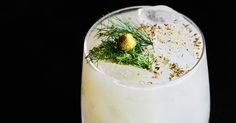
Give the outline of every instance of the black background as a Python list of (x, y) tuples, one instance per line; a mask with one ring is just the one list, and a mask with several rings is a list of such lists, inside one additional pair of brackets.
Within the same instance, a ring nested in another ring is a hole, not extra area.
[(27, 115), (22, 117), (25, 121), (35, 122), (39, 121), (48, 122), (77, 123), (81, 122), (80, 111), (80, 89), (81, 79), (83, 44), (84, 38), (87, 32), (94, 22), (107, 13), (125, 7), (139, 5), (152, 5), (165, 4), (184, 14), (193, 20), (201, 29), (205, 35), (209, 68), (211, 92), (211, 114), (210, 123), (234, 123), (236, 122), (233, 116), (235, 108), (234, 97), (234, 82), (232, 78), (235, 72), (231, 71), (234, 66), (235, 60), (235, 56), (234, 40), (235, 32), (233, 15), (233, 2), (227, 1), (192, 1), (182, 2), (178, 1), (170, 2), (159, 0), (139, 0), (135, 1), (121, 0), (117, 0), (95, 1), (98, 3), (88, 0), (81, 2), (75, 2), (59, 0), (52, 2), (32, 1), (19, 1), (12, 3), (13, 9), (5, 9), (9, 12), (8, 19), (8, 23), (13, 31), (12, 36), (19, 42), (23, 44), (21, 55), (22, 67), (23, 71), (21, 71), (23, 81), (28, 83), (24, 85), (29, 89), (24, 90), (24, 97), (17, 101), (24, 103), (22, 110), (28, 112)]

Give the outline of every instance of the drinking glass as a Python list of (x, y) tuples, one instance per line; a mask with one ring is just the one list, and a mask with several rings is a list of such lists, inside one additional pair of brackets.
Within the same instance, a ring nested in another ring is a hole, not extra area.
[(83, 123), (208, 123), (210, 108), (210, 100), (209, 85), (207, 61), (205, 43), (203, 35), (199, 29), (190, 19), (183, 15), (183, 17), (187, 20), (199, 31), (204, 43), (203, 51), (199, 60), (193, 68), (187, 73), (178, 79), (162, 84), (149, 87), (138, 87), (122, 84), (125, 83), (108, 75), (97, 68), (92, 62), (88, 62), (85, 58), (88, 53), (88, 48), (90, 43), (89, 37), (98, 24), (104, 20), (119, 13), (134, 11), (147, 6), (135, 6), (118, 10), (110, 13), (100, 19), (91, 27), (86, 36), (84, 43), (84, 52), (82, 74), (81, 104), (82, 120)]

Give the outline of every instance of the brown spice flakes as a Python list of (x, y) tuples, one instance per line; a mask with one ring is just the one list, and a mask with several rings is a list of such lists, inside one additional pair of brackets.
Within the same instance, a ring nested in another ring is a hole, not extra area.
[(169, 79), (170, 80), (172, 80), (174, 78), (174, 74), (170, 74)]
[(183, 22), (183, 26), (186, 28), (190, 25), (186, 24), (186, 26)]
[(200, 37), (198, 37), (194, 39), (193, 43), (195, 47), (199, 48), (201, 43), (200, 39), (199, 41)]
[(170, 69), (172, 69), (176, 68), (176, 64), (175, 63), (171, 63), (173, 64), (170, 64)]
[(152, 78), (158, 78), (160, 74), (160, 72), (156, 71), (152, 72), (154, 73), (154, 77), (153, 75)]
[(150, 81), (146, 83), (148, 84), (147, 85), (153, 84), (154, 83)]
[(189, 33), (193, 32), (192, 31), (192, 29), (189, 29)]
[(175, 77), (180, 77), (184, 72), (184, 70), (178, 67), (176, 63), (170, 63), (169, 65), (170, 69), (172, 72), (171, 74), (170, 72), (169, 79), (170, 80), (171, 80)]
[(146, 81), (141, 81), (139, 82), (143, 85), (150, 85), (154, 83), (150, 81), (144, 82)]
[(144, 48), (140, 48), (142, 49), (140, 50), (144, 52), (146, 50)]
[(152, 76), (152, 78), (158, 78), (158, 76)]
[(165, 58), (167, 57), (162, 57), (162, 61), (164, 65), (167, 65), (169, 63), (169, 59)]
[(155, 69), (158, 70), (161, 68), (157, 66), (156, 65)]
[(154, 61), (156, 64), (157, 60), (157, 59), (155, 59)]
[(168, 30), (171, 30), (171, 28), (169, 27), (165, 28)]
[(143, 28), (147, 27), (143, 24), (140, 24), (141, 29), (142, 28)]

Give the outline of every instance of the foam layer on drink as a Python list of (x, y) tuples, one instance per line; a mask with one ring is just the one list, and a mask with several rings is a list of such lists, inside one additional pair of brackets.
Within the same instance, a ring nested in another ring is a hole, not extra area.
[[(203, 39), (201, 33), (193, 23), (181, 14), (168, 7), (164, 6), (156, 6), (154, 7), (147, 7), (137, 10), (127, 11), (113, 15), (123, 18), (125, 18), (136, 25), (145, 27), (151, 32), (151, 36), (153, 40), (154, 55), (155, 59), (153, 61), (152, 71), (129, 65), (123, 65), (105, 61), (99, 61), (93, 65), (100, 71), (124, 84), (129, 85), (148, 86), (158, 84), (162, 84), (179, 78), (183, 76), (191, 70), (198, 62), (201, 57), (203, 50)], [(94, 30), (90, 35), (88, 43), (88, 50), (99, 45), (101, 41), (95, 38), (96, 30)], [(104, 20), (104, 22), (108, 20)]]

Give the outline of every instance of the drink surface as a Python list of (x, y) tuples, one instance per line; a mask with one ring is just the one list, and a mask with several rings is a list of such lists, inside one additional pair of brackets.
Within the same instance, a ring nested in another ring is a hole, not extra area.
[[(104, 60), (99, 61), (95, 62), (97, 63), (89, 62), (94, 66), (101, 72), (108, 76), (112, 77), (118, 80), (123, 84), (127, 85), (142, 86), (149, 86), (166, 83), (175, 80), (184, 76), (192, 69), (193, 69), (200, 59), (202, 55), (203, 49), (203, 40), (202, 36), (200, 32), (194, 24), (184, 16), (178, 13), (172, 9), (164, 6), (159, 6), (155, 7), (142, 8), (138, 10), (125, 11), (121, 13), (118, 13), (101, 21), (96, 28), (101, 24), (108, 24), (109, 18), (117, 17), (127, 20), (138, 27), (145, 27), (149, 35), (152, 39), (153, 45), (146, 49), (152, 49), (153, 55), (151, 70), (147, 70), (136, 66), (129, 65), (119, 64)], [(96, 36), (98, 31), (95, 29), (89, 35), (87, 46), (88, 51), (101, 44), (101, 40), (97, 39)]]

